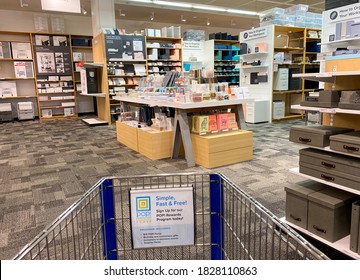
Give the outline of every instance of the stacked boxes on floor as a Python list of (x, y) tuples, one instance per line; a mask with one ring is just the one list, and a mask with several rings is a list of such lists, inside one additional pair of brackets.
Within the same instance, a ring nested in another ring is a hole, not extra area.
[(34, 107), (32, 102), (18, 102), (17, 105), (18, 119), (21, 120), (25, 120), (34, 119), (35, 117), (34, 111)]

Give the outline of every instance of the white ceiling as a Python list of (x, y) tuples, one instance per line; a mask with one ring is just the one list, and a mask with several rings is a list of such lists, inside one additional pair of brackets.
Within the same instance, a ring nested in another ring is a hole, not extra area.
[[(154, 22), (169, 23), (176, 25), (180, 25), (184, 24), (198, 26), (205, 26), (208, 18), (212, 27), (248, 29), (254, 26), (258, 26), (259, 19), (255, 16), (231, 15), (226, 15), (218, 13), (186, 10), (178, 8), (155, 5), (146, 5), (126, 0), (115, 0), (115, 15), (117, 19), (144, 22), (150, 21), (151, 14), (154, 13)], [(259, 12), (276, 7), (282, 8), (286, 8), (296, 4), (304, 4), (309, 5), (309, 11), (320, 13), (324, 10), (324, 5), (325, 1), (317, 0), (226, 0), (182, 0), (170, 2), (178, 2), (208, 5), (226, 8), (245, 10)], [(21, 0), (29, 6), (25, 7), (20, 7), (20, 0), (0, 0), (0, 9), (9, 10), (41, 12), (41, 0)], [(81, 0), (81, 4), (88, 12), (86, 16), (91, 16), (91, 7), (90, 0)], [(181, 16), (186, 19), (186, 23), (181, 21)], [(126, 15), (120, 17), (120, 10)]]

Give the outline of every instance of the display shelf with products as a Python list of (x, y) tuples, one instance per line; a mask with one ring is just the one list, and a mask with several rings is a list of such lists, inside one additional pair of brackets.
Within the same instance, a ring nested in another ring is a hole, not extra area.
[(1, 103), (5, 102), (10, 103), (13, 109), (13, 117), (17, 116), (17, 103), (21, 100), (28, 100), (32, 102), (36, 102), (36, 89), (34, 73), (34, 62), (31, 44), (32, 39), (30, 33), (0, 31), (0, 101)]
[(176, 71), (181, 72), (182, 70), (183, 59), (182, 50), (182, 38), (153, 37), (148, 36), (146, 37), (147, 67), (147, 73), (150, 74), (158, 73), (159, 74), (165, 74), (170, 71)]
[(37, 101), (40, 120), (47, 120), (63, 118), (72, 118), (77, 117), (77, 112), (76, 97), (74, 85), (73, 60), (71, 46), (71, 39), (70, 35), (49, 34), (32, 34), (32, 44), (35, 60), (37, 95)]
[[(301, 168), (295, 168), (291, 170), (292, 173), (297, 174), (311, 180), (320, 182), (332, 188), (337, 189), (358, 195), (360, 195), (360, 191), (356, 181), (357, 176), (352, 176), (351, 166), (355, 166), (359, 160), (359, 155), (357, 155), (357, 143), (356, 132), (351, 132), (347, 134), (339, 134), (330, 136), (329, 144), (325, 143), (320, 147), (313, 147), (310, 142), (306, 146), (314, 149), (300, 152), (303, 156), (300, 160)], [(319, 96), (322, 94), (327, 95), (326, 91), (348, 91), (360, 88), (360, 80), (356, 77), (360, 75), (358, 68), (358, 58), (351, 56), (342, 56), (326, 57), (319, 73), (297, 75), (304, 79), (313, 79), (324, 83), (324, 92), (320, 91)], [(331, 108), (324, 108), (320, 106), (294, 106), (296, 109), (319, 112), (322, 116), (322, 125), (335, 129), (346, 128), (356, 130), (360, 130), (360, 110), (352, 110), (337, 108), (336, 104)], [(350, 250), (350, 244), (351, 234), (337, 241), (330, 242), (321, 238), (316, 238), (325, 244), (334, 248), (346, 254), (355, 259), (360, 259), (358, 252)], [(324, 20), (323, 31), (327, 40), (332, 34), (336, 33), (338, 23), (331, 22), (329, 15), (331, 11), (326, 11), (323, 16)], [(324, 159), (320, 162), (322, 167), (315, 163), (310, 173), (306, 164), (308, 162), (306, 156), (311, 156), (315, 160), (315, 156)], [(322, 44), (322, 52), (332, 52), (337, 50), (338, 44), (332, 44)], [(340, 220), (347, 220), (351, 214), (351, 206), (349, 211)], [(300, 229), (305, 234), (315, 238), (312, 233), (305, 229)], [(343, 103), (340, 98), (339, 106)], [(338, 246), (340, 242), (342, 246)]]
[[(239, 62), (240, 42), (235, 40), (209, 40), (204, 42), (204, 65), (206, 69), (214, 69), (214, 78), (219, 82), (227, 82), (231, 85), (239, 85), (239, 71), (240, 71), (238, 66)], [(220, 71), (232, 71), (234, 75), (223, 75)]]
[(278, 116), (277, 120), (294, 118), (298, 117), (302, 119), (303, 115), (301, 111), (293, 109), (291, 105), (297, 104), (303, 100), (306, 92), (310, 89), (317, 89), (320, 83), (302, 80), (296, 75), (302, 75), (305, 73), (319, 72), (320, 65), (317, 61), (317, 55), (320, 51), (318, 44), (321, 42), (321, 29), (283, 26), (274, 25), (274, 73), (273, 100), (281, 101), (284, 105), (283, 114)]
[(102, 63), (104, 69), (101, 74), (99, 89), (104, 95), (96, 98), (99, 120), (110, 124), (115, 123), (119, 114), (112, 109), (120, 105), (119, 101), (114, 99), (115, 95), (127, 93), (131, 89), (136, 89), (139, 81), (143, 77), (147, 75), (146, 45), (144, 36), (132, 35), (121, 35), (99, 34), (94, 40), (93, 51), (94, 49), (94, 60), (98, 63)]

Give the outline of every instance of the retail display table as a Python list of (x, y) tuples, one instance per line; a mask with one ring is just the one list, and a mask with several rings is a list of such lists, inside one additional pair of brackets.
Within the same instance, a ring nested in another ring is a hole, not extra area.
[(189, 168), (195, 166), (195, 162), (192, 144), (191, 140), (189, 124), (187, 114), (190, 112), (202, 110), (204, 111), (209, 110), (226, 108), (231, 110), (236, 113), (238, 125), (240, 129), (246, 129), (246, 126), (243, 109), (242, 105), (254, 101), (253, 99), (240, 99), (216, 101), (209, 101), (186, 103), (181, 103), (171, 102), (164, 100), (159, 100), (140, 98), (124, 97), (117, 96), (112, 99), (127, 103), (140, 104), (147, 105), (151, 107), (167, 107), (175, 109), (175, 123), (172, 147), (172, 158), (177, 158), (179, 154), (181, 139), (184, 146), (186, 160)]

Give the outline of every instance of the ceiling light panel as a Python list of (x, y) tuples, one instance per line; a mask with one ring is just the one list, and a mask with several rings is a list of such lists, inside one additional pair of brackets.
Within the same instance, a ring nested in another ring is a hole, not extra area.
[(159, 5), (171, 6), (176, 7), (191, 8), (194, 6), (191, 4), (175, 2), (165, 1), (160, 1), (154, 0), (153, 3)]
[(211, 11), (215, 11), (224, 12), (227, 10), (224, 8), (212, 6), (198, 5), (196, 5), (191, 6), (195, 9), (206, 10)]

